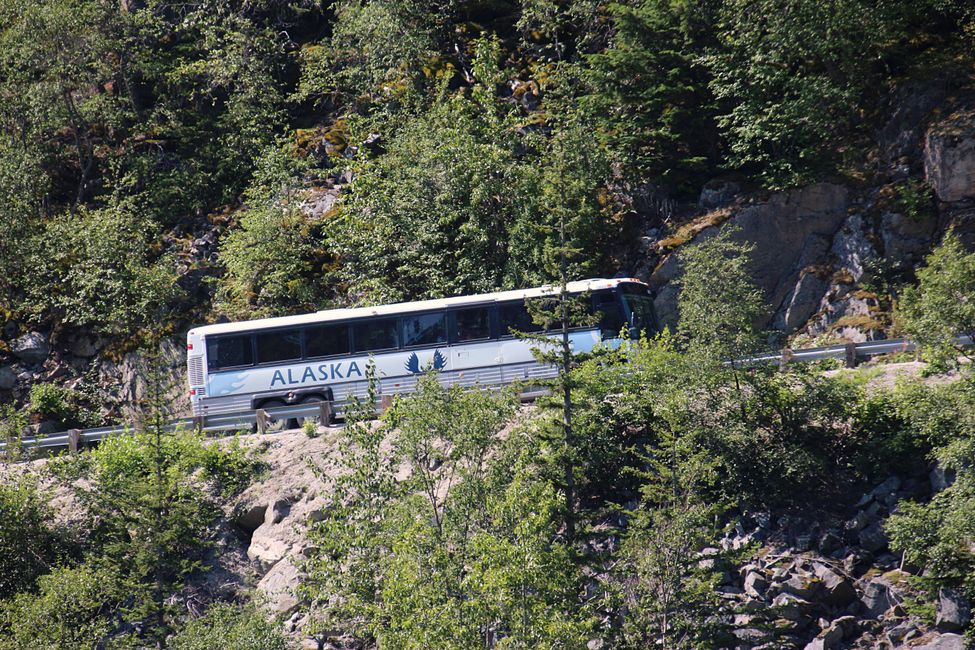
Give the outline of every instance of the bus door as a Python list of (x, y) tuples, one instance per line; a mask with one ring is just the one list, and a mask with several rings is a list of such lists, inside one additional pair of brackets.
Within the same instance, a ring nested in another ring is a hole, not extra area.
[(461, 385), (488, 384), (501, 382), (500, 365), (501, 361), (500, 342), (493, 337), (492, 324), (493, 302), (454, 308), (448, 311), (448, 326), (450, 330), (449, 359), (452, 379)]

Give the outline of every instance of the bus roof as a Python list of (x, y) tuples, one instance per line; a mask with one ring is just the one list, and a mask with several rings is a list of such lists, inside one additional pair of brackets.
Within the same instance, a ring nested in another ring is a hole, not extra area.
[[(188, 335), (193, 337), (251, 331), (259, 329), (298, 326), (324, 322), (339, 321), (375, 316), (395, 315), (484, 303), (500, 302), (551, 295), (558, 291), (558, 285), (546, 285), (541, 287), (514, 290), (466, 296), (398, 303), (380, 306), (334, 309), (305, 314), (200, 326), (191, 329)], [(568, 290), (573, 293), (602, 289), (612, 288), (625, 283), (645, 283), (635, 278), (606, 279), (597, 278), (570, 282), (567, 286)]]

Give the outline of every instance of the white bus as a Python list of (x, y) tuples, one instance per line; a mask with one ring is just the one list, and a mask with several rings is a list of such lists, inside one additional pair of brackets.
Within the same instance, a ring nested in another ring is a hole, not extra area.
[[(532, 323), (524, 300), (558, 296), (558, 287), (546, 287), (370, 307), (328, 310), (309, 314), (194, 327), (187, 334), (188, 377), (193, 416), (219, 415), (307, 402), (330, 401), (340, 404), (354, 396), (362, 398), (367, 392), (366, 368), (370, 358), (374, 359), (379, 393), (385, 395), (412, 391), (420, 374), (432, 367), (445, 384), (490, 386), (555, 376), (556, 367), (536, 361), (530, 350), (539, 343), (516, 338), (511, 331), (538, 332), (543, 328)], [(569, 283), (571, 294), (589, 294), (593, 310), (601, 315), (597, 325), (571, 328), (569, 335), (573, 351), (588, 352), (601, 342), (618, 346), (621, 329), (652, 332), (657, 329), (649, 287), (636, 279), (593, 279)], [(561, 329), (548, 333), (553, 337), (561, 336)]]

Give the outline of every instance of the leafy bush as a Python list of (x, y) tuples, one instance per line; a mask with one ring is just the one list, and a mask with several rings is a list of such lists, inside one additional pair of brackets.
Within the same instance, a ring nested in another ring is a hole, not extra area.
[(231, 316), (240, 317), (274, 316), (301, 311), (312, 311), (320, 308), (324, 295), (321, 284), (323, 253), (315, 244), (320, 237), (320, 225), (310, 221), (298, 211), (283, 206), (271, 205), (266, 207), (249, 209), (243, 214), (239, 228), (230, 231), (220, 247), (221, 258), (227, 269), (227, 277), (218, 285), (217, 308)]
[(74, 409), (72, 404), (74, 400), (72, 392), (68, 389), (52, 383), (38, 383), (31, 386), (29, 401), (29, 409), (32, 413), (48, 419), (53, 419), (63, 423), (72, 422), (75, 418)]
[(62, 541), (49, 526), (50, 512), (38, 493), (35, 485), (28, 478), (15, 481), (0, 483), (0, 521), (4, 522), (0, 529), (0, 599), (7, 598), (19, 592), (31, 590), (37, 577), (50, 570), (59, 559), (63, 558), (66, 549)]
[(941, 366), (954, 366), (959, 355), (971, 358), (969, 350), (955, 344), (954, 338), (959, 335), (975, 336), (975, 305), (970, 298), (975, 294), (975, 253), (967, 251), (959, 238), (953, 231), (949, 231), (940, 245), (927, 257), (925, 266), (917, 271), (918, 285), (904, 290), (896, 316), (897, 325), (911, 338), (919, 344), (932, 361)]
[(267, 620), (266, 616), (252, 605), (240, 606), (223, 603), (216, 603), (209, 608), (202, 617), (188, 621), (169, 641), (169, 646), (175, 650), (210, 650), (214, 648), (233, 648), (237, 650), (285, 650), (289, 647), (287, 638), (278, 624)]
[(82, 565), (74, 568), (58, 567), (39, 579), (36, 592), (21, 593), (0, 605), (0, 648), (12, 650), (39, 650), (51, 648), (93, 648), (103, 641), (115, 624), (112, 617), (126, 593), (120, 587), (119, 576), (106, 566)]
[(24, 277), (30, 307), (35, 314), (53, 312), (62, 323), (91, 329), (97, 332), (122, 336), (132, 334), (139, 328), (158, 323), (179, 293), (172, 259), (154, 253), (152, 240), (156, 235), (156, 227), (124, 209), (81, 210), (77, 215), (64, 215), (49, 222), (37, 241), (32, 273)]
[(201, 451), (202, 457), (201, 463), (207, 477), (216, 481), (220, 487), (222, 495), (226, 498), (242, 491), (258, 477), (265, 468), (265, 464), (259, 460), (256, 453), (242, 446), (237, 438), (233, 438), (229, 443), (223, 444), (217, 442), (204, 445)]

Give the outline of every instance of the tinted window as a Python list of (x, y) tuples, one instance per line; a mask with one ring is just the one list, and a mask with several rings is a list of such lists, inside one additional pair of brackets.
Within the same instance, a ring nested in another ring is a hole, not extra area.
[(426, 345), (434, 345), (446, 342), (446, 329), (445, 314), (441, 313), (406, 316), (402, 319), (403, 341), (403, 346)]
[(384, 319), (382, 320), (365, 321), (354, 325), (353, 328), (356, 352), (398, 348), (397, 323), (396, 319)]
[(652, 334), (655, 330), (655, 317), (653, 300), (646, 287), (638, 285), (622, 285), (623, 299), (630, 313), (631, 327)]
[(309, 328), (305, 330), (306, 344), (306, 355), (310, 357), (326, 356), (349, 353), (349, 329), (347, 323), (338, 325), (328, 325)]
[(207, 340), (207, 347), (208, 369), (213, 370), (229, 367), (253, 365), (253, 352), (251, 344), (251, 337), (248, 333), (244, 335), (224, 337)]
[(485, 339), (490, 338), (490, 313), (487, 307), (460, 310), (455, 312), (456, 322), (455, 338), (459, 342)]
[(620, 303), (615, 294), (611, 291), (597, 292), (593, 297), (594, 301), (594, 306), (600, 317), (599, 324), (601, 333), (604, 338), (614, 338), (618, 336), (624, 325), (624, 318)]
[(297, 329), (257, 333), (257, 354), (259, 363), (296, 360), (301, 358), (301, 331)]
[(511, 331), (514, 330), (521, 332), (533, 332), (543, 330), (542, 326), (533, 323), (531, 318), (523, 302), (515, 303), (501, 304), (500, 311), (501, 331), (502, 335), (511, 335)]

